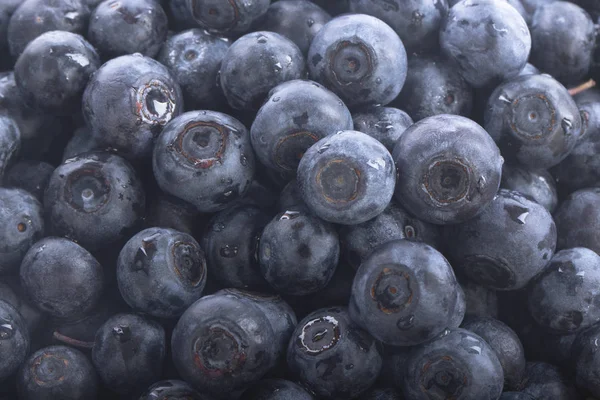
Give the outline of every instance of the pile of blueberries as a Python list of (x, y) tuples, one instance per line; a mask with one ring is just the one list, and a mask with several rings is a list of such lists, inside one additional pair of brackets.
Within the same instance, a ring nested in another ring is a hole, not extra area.
[(593, 86), (600, 76), (599, 0), (0, 0), (0, 367), (0, 400), (600, 400), (600, 91)]

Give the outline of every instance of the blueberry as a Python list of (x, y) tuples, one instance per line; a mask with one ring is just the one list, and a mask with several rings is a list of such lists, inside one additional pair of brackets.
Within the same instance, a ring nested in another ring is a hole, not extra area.
[(145, 220), (145, 227), (155, 227), (170, 228), (187, 234), (191, 234), (194, 228), (194, 223), (198, 213), (194, 206), (175, 197), (159, 192), (151, 200), (151, 202), (148, 206), (147, 216)]
[(334, 227), (330, 224), (309, 213), (301, 211), (287, 211), (278, 214), (266, 225), (260, 237), (259, 260), (262, 274), (266, 281), (278, 292), (290, 295), (305, 295), (317, 292), (326, 286), (335, 272), (339, 258), (339, 244), (338, 235)]
[(165, 332), (162, 326), (156, 322), (134, 314), (117, 314), (106, 321), (96, 334), (92, 355), (93, 364), (103, 383), (114, 392), (124, 395), (138, 394), (161, 376), (163, 362), (165, 355)]
[(327, 221), (347, 225), (362, 223), (377, 216), (387, 207), (391, 200), (396, 179), (393, 160), (388, 150), (376, 139), (357, 131), (342, 131), (324, 138), (310, 147), (301, 159), (298, 169), (298, 183), (303, 200), (314, 214)]
[(165, 42), (158, 56), (158, 60), (170, 69), (171, 73), (181, 88), (187, 109), (203, 109), (208, 108), (212, 109), (225, 103), (224, 95), (217, 85), (217, 79), (222, 60), (231, 44), (228, 39), (210, 34), (198, 29), (191, 29), (172, 36)]
[(393, 201), (383, 212), (376, 217), (360, 224), (349, 226), (340, 231), (340, 240), (343, 254), (348, 263), (356, 269), (369, 255), (375, 249), (382, 244), (398, 239), (404, 239), (427, 243), (435, 248), (439, 245), (440, 235), (438, 227), (415, 218)]
[(596, 396), (600, 395), (600, 383), (597, 376), (593, 371), (597, 371), (600, 360), (598, 356), (596, 344), (600, 338), (600, 324), (596, 324), (589, 328), (582, 331), (577, 335), (572, 347), (571, 358), (571, 364), (574, 368), (575, 380), (578, 387), (587, 391)]
[(461, 74), (468, 83), (474, 87), (478, 88), (495, 85), (506, 79), (517, 76), (527, 62), (531, 48), (531, 37), (526, 22), (516, 9), (503, 0), (467, 0), (461, 1), (451, 8), (442, 24), (440, 32), (440, 43), (443, 53), (458, 64), (458, 68)]
[(251, 2), (240, 0), (230, 0), (226, 1), (218, 0), (188, 0), (186, 3), (187, 11), (191, 16), (196, 24), (205, 29), (211, 32), (234, 36), (245, 33), (250, 29), (252, 25), (262, 17), (267, 11), (270, 4), (270, 0), (256, 0)]
[(139, 53), (149, 57), (156, 56), (167, 37), (167, 16), (159, 3), (153, 0), (105, 0), (100, 3), (91, 14), (87, 37), (103, 57), (112, 58), (126, 54)]
[(448, 11), (448, 0), (420, 0), (398, 1), (362, 0), (349, 0), (350, 12), (368, 14), (378, 18), (390, 25), (402, 40), (408, 52), (420, 52), (437, 49), (439, 32), (442, 22)]
[(161, 132), (164, 125), (183, 111), (182, 91), (166, 67), (154, 60), (137, 54), (118, 57), (101, 66), (89, 82), (83, 96), (83, 114), (95, 140), (103, 146), (115, 148), (131, 158), (142, 158), (150, 155), (155, 137)]
[(29, 332), (33, 333), (37, 330), (43, 320), (42, 313), (29, 302), (26, 298), (17, 276), (11, 277), (3, 277), (2, 282), (0, 282), (0, 301), (4, 301), (12, 306), (17, 310), (24, 320), (27, 326)]
[(145, 213), (145, 195), (140, 182), (132, 166), (119, 156), (103, 152), (85, 153), (75, 158), (67, 160), (54, 171), (44, 197), (45, 211), (53, 234), (71, 238), (91, 250), (97, 250), (126, 237), (128, 228), (133, 230)]
[(469, 117), (473, 106), (473, 90), (461, 76), (456, 65), (443, 57), (437, 56), (413, 57), (408, 61), (408, 71), (405, 83), (400, 94), (393, 104), (403, 109), (416, 121), (432, 116), (442, 114), (453, 114)]
[(12, 118), (0, 114), (0, 183), (1, 183), (7, 170), (14, 162), (18, 157), (21, 146), (21, 134), (18, 125)]
[(264, 30), (275, 32), (287, 37), (296, 44), (303, 54), (307, 54), (311, 43), (314, 37), (323, 26), (331, 20), (331, 16), (324, 10), (313, 2), (306, 0), (290, 0), (276, 2), (270, 5), (264, 18), (263, 25)]
[(32, 246), (24, 257), (20, 270), (21, 285), (34, 305), (43, 311), (57, 318), (72, 319), (84, 315), (90, 311), (99, 303), (104, 285), (104, 275), (102, 267), (99, 263), (86, 249), (67, 239), (50, 237), (43, 239)]
[(252, 387), (242, 394), (241, 400), (314, 400), (314, 397), (300, 386), (290, 381), (279, 379), (266, 379), (258, 382)]
[(349, 0), (310, 0), (315, 3), (324, 9), (329, 13), (334, 16), (350, 12), (349, 7)]
[(575, 388), (566, 378), (556, 366), (542, 362), (527, 362), (526, 370), (522, 392), (526, 393), (537, 399), (575, 400), (580, 398)]
[(554, 178), (545, 170), (531, 170), (516, 166), (511, 166), (504, 164), (502, 172), (501, 188), (518, 192), (542, 205), (551, 213), (554, 211), (558, 203), (557, 191)]
[(320, 397), (336, 399), (344, 399), (353, 398), (365, 391), (374, 383), (380, 371), (382, 364), (381, 350), (379, 343), (365, 331), (358, 327), (350, 318), (347, 309), (335, 307), (317, 310), (305, 317), (297, 326), (290, 341), (287, 354), (287, 363), (292, 376), (303, 385)]
[(414, 400), (438, 398), (489, 399), (499, 399), (503, 388), (504, 378), (502, 367), (493, 349), (480, 336), (463, 329), (454, 329), (446, 331), (435, 339), (415, 348), (408, 358), (405, 366), (406, 372), (402, 386), (405, 397)]
[(466, 305), (465, 318), (484, 318), (489, 317), (494, 318), (498, 318), (498, 300), (496, 291), (486, 288), (471, 281), (463, 278), (458, 280), (465, 295)]
[(398, 178), (395, 194), (400, 203), (411, 213), (422, 220), (437, 224), (450, 224), (465, 221), (479, 214), (493, 198), (499, 187), (503, 161), (498, 148), (484, 129), (474, 122), (464, 117), (451, 115), (439, 115), (424, 119), (413, 125), (404, 132), (394, 149), (393, 155), (398, 173)]
[(7, 378), (15, 372), (25, 360), (29, 352), (30, 344), (30, 337), (26, 322), (18, 311), (11, 305), (0, 299), (0, 382)]
[(168, 400), (172, 399), (174, 400), (178, 399), (193, 400), (210, 400), (209, 396), (198, 394), (190, 385), (183, 381), (179, 380), (166, 380), (153, 383), (148, 389), (138, 400)]
[(558, 80), (564, 83), (576, 83), (587, 75), (590, 68), (596, 40), (595, 25), (588, 13), (577, 5), (564, 1), (555, 1), (539, 6), (533, 16), (530, 27), (532, 40), (531, 62), (542, 71), (551, 75)]
[(573, 150), (582, 132), (582, 121), (577, 105), (566, 89), (558, 81), (547, 75), (527, 75), (515, 78), (498, 86), (490, 96), (485, 114), (485, 128), (501, 149), (503, 155), (509, 163), (519, 163), (528, 168), (549, 168), (559, 163)]
[(361, 400), (404, 400), (403, 396), (401, 392), (394, 388), (373, 388), (364, 393), (356, 399)]
[(500, 400), (536, 400), (536, 399), (527, 393), (521, 392), (505, 392), (507, 391), (503, 392), (499, 399)]
[(379, 19), (365, 14), (352, 14), (338, 17), (325, 24), (313, 39), (309, 51), (307, 61), (311, 78), (321, 83), (340, 96), (349, 107), (380, 104), (385, 105), (389, 103), (400, 93), (406, 77), (407, 67), (406, 51), (402, 42), (396, 33), (385, 23)]
[[(353, 284), (349, 310), (351, 318), (377, 339), (388, 345), (397, 346), (412, 346), (431, 340), (449, 327), (458, 327), (464, 315), (464, 295), (450, 265), (442, 254), (426, 244), (413, 242), (406, 240), (395, 240), (377, 247), (362, 264), (358, 270)], [(427, 276), (428, 280), (422, 280), (422, 276)], [(454, 325), (455, 319), (458, 319), (458, 324)]]
[(135, 310), (155, 317), (166, 318), (175, 318), (182, 314), (190, 305), (201, 297), (206, 283), (206, 261), (202, 250), (197, 242), (190, 235), (166, 228), (148, 228), (133, 236), (122, 249), (117, 264), (117, 280), (121, 294), (127, 303)]
[(14, 12), (9, 22), (7, 36), (11, 54), (15, 59), (23, 52), (28, 43), (45, 32), (58, 30), (76, 33), (83, 34), (88, 22), (90, 10), (88, 6), (81, 0), (25, 0), (21, 4)]
[(82, 94), (91, 76), (100, 66), (100, 60), (94, 48), (80, 35), (74, 33), (61, 31), (51, 31), (42, 34), (30, 42), (19, 57), (15, 65), (15, 80), (26, 102), (33, 108), (56, 114), (69, 114), (80, 108)]
[(153, 168), (155, 179), (162, 190), (195, 206), (201, 212), (215, 212), (223, 209), (246, 193), (254, 175), (254, 154), (251, 147), (249, 135), (246, 128), (236, 119), (223, 113), (210, 111), (192, 111), (181, 115), (166, 126), (156, 143), (153, 156)]
[(579, 190), (571, 194), (564, 200), (555, 212), (554, 217), (558, 233), (558, 240), (557, 245), (558, 249), (567, 249), (577, 247), (585, 247), (599, 254), (600, 254), (600, 233), (597, 228), (600, 221), (600, 188), (589, 188)]
[(292, 210), (308, 210), (308, 209), (302, 198), (302, 196), (296, 179), (293, 179), (285, 185), (280, 192), (279, 199), (277, 206), (277, 210), (280, 212)]
[(449, 226), (446, 232), (446, 255), (457, 269), (475, 282), (496, 290), (514, 290), (524, 288), (531, 279), (543, 270), (549, 263), (555, 251), (557, 233), (555, 224), (549, 212), (542, 206), (517, 193), (501, 189), (492, 202), (476, 217), (461, 224)]
[[(528, 24), (529, 24), (531, 18), (531, 14), (524, 5), (521, 0), (504, 0), (509, 4), (514, 7)], [(448, 6), (452, 7), (462, 0), (448, 0)], [(543, 1), (541, 2), (550, 1), (554, 1), (552, 0), (529, 0), (532, 1)]]
[(14, 189), (0, 188), (0, 275), (5, 275), (15, 272), (29, 248), (44, 236), (44, 223), (42, 206), (38, 200), (31, 194), (21, 189)]
[(94, 367), (85, 355), (78, 350), (65, 346), (50, 346), (41, 349), (32, 354), (23, 365), (18, 376), (18, 384), (19, 398), (24, 400), (55, 399), (73, 400), (88, 399), (93, 400), (97, 398), (98, 380)]
[(412, 118), (405, 112), (399, 109), (391, 107), (366, 107), (358, 111), (352, 115), (354, 124), (354, 129), (367, 134), (373, 137), (379, 141), (392, 153), (395, 144), (405, 130), (413, 124)]
[(108, 150), (105, 146), (98, 144), (91, 134), (89, 127), (83, 126), (74, 131), (73, 135), (64, 148), (62, 159), (62, 163), (69, 159), (74, 158), (85, 153), (93, 151), (102, 150), (104, 148)]
[(271, 89), (279, 84), (291, 80), (305, 78), (305, 59), (299, 48), (289, 39), (275, 32), (257, 31), (245, 35), (238, 39), (230, 46), (222, 60), (219, 82), (230, 106), (235, 109), (246, 110), (258, 110)]
[(16, 9), (17, 9), (21, 2), (20, 0), (8, 0), (0, 3), (0, 55), (2, 56), (0, 62), (0, 71), (7, 70), (11, 68), (11, 62), (10, 58), (7, 34), (9, 22), (12, 15)]
[(43, 201), (44, 192), (50, 180), (52, 174), (55, 168), (51, 165), (45, 162), (39, 161), (22, 160), (14, 164), (7, 172), (4, 179), (4, 185), (7, 187), (19, 188), (27, 191), (36, 197), (39, 201)]
[(338, 96), (313, 81), (293, 80), (281, 84), (272, 89), (265, 104), (261, 107), (251, 127), (251, 141), (257, 156), (263, 165), (287, 177), (294, 177), (300, 160), (307, 149), (322, 138), (339, 131), (353, 129), (353, 123), (351, 113)]

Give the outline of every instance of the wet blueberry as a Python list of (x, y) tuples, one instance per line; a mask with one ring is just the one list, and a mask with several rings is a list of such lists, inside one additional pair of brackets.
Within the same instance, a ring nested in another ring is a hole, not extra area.
[(361, 109), (352, 115), (354, 124), (354, 129), (367, 134), (380, 141), (391, 153), (395, 145), (404, 131), (413, 124), (412, 118), (405, 112), (399, 109), (391, 107), (381, 107), (375, 106)]
[(21, 148), (21, 135), (20, 130), (16, 122), (11, 118), (0, 114), (0, 183), (2, 182), (6, 172), (10, 166), (14, 163), (18, 156)]
[(256, 0), (252, 1), (238, 0), (187, 0), (185, 3), (186, 11), (191, 17), (195, 24), (211, 32), (234, 36), (245, 33), (251, 28), (252, 24), (259, 20), (267, 11), (270, 4), (270, 0)]
[(23, 160), (16, 163), (5, 173), (4, 184), (7, 187), (19, 188), (27, 191), (35, 196), (39, 201), (43, 201), (44, 192), (50, 180), (51, 176), (54, 171), (54, 166), (42, 161)]
[(0, 382), (7, 378), (15, 372), (25, 360), (29, 352), (30, 344), (30, 335), (25, 321), (18, 311), (11, 305), (0, 299)]
[(210, 400), (209, 396), (198, 394), (190, 385), (183, 381), (179, 380), (166, 380), (157, 382), (149, 387), (148, 390), (137, 400)]
[(504, 164), (502, 172), (501, 188), (518, 192), (527, 197), (535, 201), (546, 208), (552, 214), (558, 204), (557, 190), (554, 178), (545, 170), (533, 170), (511, 165)]
[(556, 211), (554, 215), (558, 232), (558, 236), (557, 249), (567, 249), (577, 247), (586, 247), (600, 255), (600, 232), (597, 228), (600, 221), (600, 188), (588, 188), (579, 190), (569, 195), (561, 204)]

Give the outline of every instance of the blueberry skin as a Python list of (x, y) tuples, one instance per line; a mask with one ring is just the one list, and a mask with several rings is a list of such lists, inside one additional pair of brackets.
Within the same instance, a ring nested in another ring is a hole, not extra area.
[[(528, 24), (529, 24), (531, 17), (531, 13), (527, 11), (521, 0), (505, 0), (506, 2), (515, 8), (527, 23)], [(448, 3), (449, 7), (453, 7), (456, 4), (462, 0), (448, 0)], [(550, 1), (548, 0), (537, 0), (540, 1)]]
[(352, 114), (337, 95), (315, 82), (303, 80), (293, 80), (280, 84), (271, 90), (266, 101), (257, 114), (250, 131), (252, 144), (258, 159), (264, 165), (285, 177), (294, 178), (300, 160), (307, 149), (322, 138), (340, 131), (353, 129)]
[(419, 0), (397, 1), (357, 0), (349, 0), (350, 12), (368, 14), (378, 18), (389, 25), (399, 36), (409, 52), (420, 52), (434, 50), (438, 48), (439, 31), (443, 20), (448, 11), (448, 0)]
[(93, 138), (101, 145), (119, 150), (127, 157), (136, 159), (150, 156), (155, 139), (166, 124), (182, 112), (183, 104), (181, 89), (166, 67), (152, 59), (138, 54), (116, 57), (102, 65), (90, 80), (83, 96), (83, 115), (91, 130)]
[(290, 182), (283, 187), (280, 193), (279, 200), (277, 204), (277, 210), (280, 212), (286, 211), (303, 210), (308, 210), (308, 209), (302, 198), (298, 184), (296, 179), (292, 179)]
[(240, 400), (313, 400), (315, 399), (311, 394), (295, 383), (284, 379), (266, 379), (258, 382), (252, 387), (246, 391), (245, 391)]
[(2, 59), (0, 62), (0, 71), (12, 69), (12, 60), (10, 60), (9, 53), (8, 39), (7, 35), (9, 22), (12, 15), (16, 9), (17, 9), (21, 2), (20, 0), (8, 0), (1, 3), (0, 6), (0, 54), (2, 54)]
[(450, 9), (440, 29), (440, 45), (444, 54), (457, 63), (459, 71), (465, 80), (471, 85), (476, 88), (496, 85), (504, 80), (517, 76), (527, 62), (532, 46), (532, 42), (529, 30), (525, 21), (516, 9), (503, 0), (487, 0), (479, 1), (470, 0), (459, 2)]
[(199, 212), (215, 212), (223, 209), (236, 200), (244, 196), (252, 181), (255, 169), (255, 162), (248, 132), (242, 123), (230, 116), (219, 112), (207, 111), (190, 111), (172, 120), (165, 128), (156, 143), (153, 156), (153, 168), (155, 179), (162, 190), (195, 206)]
[(230, 46), (222, 60), (219, 82), (230, 106), (235, 109), (251, 111), (259, 109), (271, 89), (281, 83), (292, 80), (304, 78), (306, 74), (305, 59), (299, 48), (289, 39), (275, 32), (257, 31), (245, 35), (238, 39)]
[(65, 346), (49, 346), (41, 349), (32, 354), (23, 365), (18, 376), (17, 385), (20, 399), (27, 400), (57, 399), (72, 400), (87, 399), (96, 400), (98, 390), (98, 378), (93, 366), (87, 357), (79, 350)]
[(440, 232), (438, 226), (424, 222), (412, 216), (393, 201), (383, 212), (376, 217), (360, 224), (349, 226), (340, 231), (340, 240), (343, 253), (347, 262), (356, 270), (372, 251), (382, 244), (398, 239), (404, 239), (426, 243), (433, 247), (437, 247), (440, 242)]
[(526, 368), (525, 379), (524, 377), (525, 386), (522, 390), (522, 392), (529, 394), (536, 399), (576, 400), (581, 398), (572, 384), (566, 379), (562, 373), (556, 366), (542, 362), (528, 362)]
[(0, 275), (5, 275), (13, 273), (19, 266), (29, 248), (44, 236), (44, 219), (42, 207), (39, 201), (31, 194), (21, 189), (16, 189), (0, 188)]
[[(394, 240), (376, 248), (358, 269), (353, 283), (349, 309), (351, 318), (377, 339), (388, 345), (397, 346), (413, 346), (433, 339), (449, 326), (458, 327), (464, 315), (465, 301), (464, 296), (451, 267), (443, 255), (428, 245), (404, 240)], [(458, 324), (453, 324), (455, 318), (459, 319)], [(462, 311), (462, 315), (456, 317), (455, 314)]]
[(23, 289), (33, 304), (41, 310), (54, 317), (65, 319), (72, 319), (80, 317), (92, 310), (99, 303), (104, 287), (104, 273), (101, 265), (88, 251), (71, 240), (60, 238), (48, 237), (37, 242), (29, 249), (22, 262), (20, 270), (20, 278)]
[(556, 253), (547, 267), (533, 280), (528, 289), (528, 303), (529, 311), (533, 318), (541, 327), (554, 333), (565, 334), (573, 333), (590, 326), (600, 321), (600, 310), (589, 305), (600, 298), (600, 256), (588, 248), (578, 247), (580, 248), (565, 249)]
[(313, 145), (306, 151), (299, 164), (297, 179), (302, 198), (311, 211), (319, 217), (330, 222), (346, 225), (359, 224), (375, 217), (385, 210), (392, 199), (396, 178), (392, 156), (382, 143), (364, 133), (348, 130), (325, 137)]
[(138, 400), (166, 400), (175, 399), (198, 400), (212, 400), (206, 395), (202, 395), (195, 391), (190, 385), (183, 381), (179, 380), (163, 380), (151, 385), (145, 393), (140, 396)]
[(117, 280), (120, 292), (126, 302), (135, 310), (159, 318), (175, 318), (181, 315), (190, 305), (201, 297), (205, 286), (207, 273), (204, 253), (194, 238), (190, 235), (166, 228), (148, 228), (133, 236), (121, 250), (117, 263)]
[(213, 35), (199, 29), (191, 29), (171, 36), (163, 45), (157, 57), (158, 61), (169, 68), (174, 78), (180, 86), (183, 93), (184, 101), (187, 109), (215, 109), (225, 103), (225, 98), (217, 83), (218, 73), (223, 59), (231, 42), (225, 38)]
[(413, 125), (404, 132), (394, 148), (393, 155), (398, 173), (395, 195), (399, 202), (411, 213), (421, 220), (439, 225), (459, 223), (475, 217), (494, 197), (499, 187), (503, 161), (498, 148), (484, 129), (476, 123), (462, 116), (448, 115), (439, 115), (426, 118)]
[(32, 108), (55, 114), (70, 114), (79, 109), (83, 93), (90, 78), (100, 66), (100, 59), (94, 48), (81, 36), (74, 33), (62, 31), (50, 31), (42, 34), (30, 42), (18, 58), (14, 68), (15, 80), (25, 100)]
[(405, 81), (407, 70), (407, 55), (402, 41), (390, 26), (379, 19), (365, 14), (352, 14), (338, 17), (325, 24), (313, 39), (308, 54), (307, 61), (311, 79), (319, 82), (340, 96), (349, 108), (370, 105), (387, 105), (399, 94)]
[(15, 120), (7, 116), (0, 114), (0, 184), (3, 180), (7, 169), (12, 165), (18, 156), (21, 148), (21, 134), (18, 126)]
[(577, 247), (586, 247), (600, 255), (600, 233), (597, 228), (600, 221), (600, 188), (589, 188), (579, 190), (569, 195), (560, 205), (554, 214), (558, 235), (557, 249), (567, 249)]
[(591, 64), (596, 41), (596, 35), (594, 23), (588, 13), (577, 5), (564, 1), (556, 1), (539, 6), (533, 16), (530, 27), (532, 40), (531, 62), (542, 71), (551, 75), (556, 79), (566, 84), (575, 84), (588, 74)]
[(465, 295), (466, 305), (465, 318), (484, 318), (488, 317), (493, 318), (498, 318), (498, 299), (495, 291), (484, 287), (473, 282), (467, 279), (463, 279), (459, 281)]
[(157, 227), (170, 228), (188, 234), (192, 234), (198, 213), (195, 207), (175, 197), (159, 192), (152, 198), (148, 208), (147, 216), (145, 219), (145, 228)]
[(212, 33), (224, 34), (230, 36), (236, 36), (248, 32), (254, 23), (260, 19), (267, 11), (272, 0), (254, 0), (250, 1), (238, 0), (230, 0), (226, 1), (216, 0), (186, 0), (187, 11), (191, 16), (196, 24)]
[(4, 186), (11, 187), (25, 190), (35, 196), (39, 201), (43, 201), (44, 192), (50, 180), (51, 175), (54, 171), (55, 167), (43, 161), (23, 160), (14, 164), (6, 173), (4, 179)]
[(83, 126), (74, 131), (73, 135), (64, 148), (62, 159), (62, 163), (69, 159), (74, 158), (87, 152), (103, 150), (103, 146), (108, 152), (108, 148), (97, 143), (93, 137), (88, 126)]
[(600, 359), (596, 349), (596, 344), (600, 336), (600, 324), (597, 324), (578, 333), (572, 347), (571, 356), (571, 365), (574, 370), (575, 377), (575, 381), (578, 387), (587, 391), (596, 397), (600, 394), (600, 381), (595, 373), (600, 363)]
[[(173, 359), (177, 370), (183, 379), (201, 392), (224, 396), (245, 390), (248, 385), (260, 379), (274, 366), (277, 359), (277, 339), (269, 320), (262, 310), (233, 294), (221, 293), (203, 297), (188, 308), (179, 320), (173, 332), (171, 343)], [(223, 350), (217, 354), (213, 349), (217, 346)]]
[(35, 332), (38, 328), (43, 319), (41, 311), (34, 307), (25, 297), (25, 295), (20, 285), (18, 276), (14, 276), (12, 277), (3, 277), (3, 282), (0, 282), (0, 300), (9, 304), (15, 308), (23, 318), (25, 322), (29, 332)]
[(382, 364), (380, 344), (352, 321), (346, 308), (335, 307), (315, 311), (303, 319), (296, 328), (289, 343), (287, 355), (287, 363), (292, 377), (320, 397), (331, 399), (344, 399), (353, 398), (365, 391), (374, 383), (380, 371)]
[(12, 375), (20, 366), (26, 358), (29, 352), (30, 344), (30, 337), (26, 322), (18, 311), (10, 304), (0, 299), (0, 361), (0, 382)]
[(527, 169), (517, 166), (511, 166), (504, 164), (502, 172), (501, 188), (518, 192), (545, 207), (551, 214), (555, 210), (558, 204), (558, 196), (555, 181), (551, 174), (545, 170), (533, 170)]
[(527, 75), (515, 78), (498, 86), (490, 96), (484, 118), (484, 127), (500, 148), (508, 163), (518, 163), (529, 169), (546, 169), (559, 163), (572, 151), (582, 133), (582, 119), (577, 105), (564, 86), (548, 75)]
[(287, 1), (279, 1), (271, 4), (264, 17), (262, 28), (263, 30), (275, 32), (287, 37), (296, 44), (303, 54), (307, 54), (311, 43), (314, 37), (325, 24), (330, 21), (332, 17), (322, 8), (310, 1), (306, 0), (289, 0)]
[(58, 30), (71, 32), (83, 35), (88, 22), (90, 11), (89, 7), (81, 0), (25, 0), (21, 4), (14, 12), (9, 22), (7, 35), (11, 55), (16, 59), (25, 49), (28, 43), (45, 32)]
[(519, 74), (519, 76), (522, 76), (535, 74), (539, 74), (541, 73), (538, 68), (529, 63), (527, 63), (524, 68), (523, 68)]
[(523, 346), (516, 333), (508, 326), (499, 320), (491, 318), (480, 318), (476, 319), (470, 319), (460, 327), (476, 334), (485, 340), (495, 353), (503, 369), (505, 382), (505, 390), (518, 390), (522, 382), (526, 364), (525, 356)]
[(129, 229), (134, 229), (140, 222), (145, 213), (145, 194), (141, 183), (133, 167), (121, 157), (107, 152), (90, 152), (66, 161), (55, 170), (48, 185), (44, 198), (46, 216), (53, 234), (59, 236), (66, 236), (76, 241), (91, 251), (99, 249), (126, 237)]
[(259, 260), (262, 275), (269, 284), (277, 291), (284, 294), (299, 296), (318, 292), (328, 284), (334, 273), (338, 263), (340, 250), (337, 231), (332, 225), (307, 212), (301, 211), (286, 211), (275, 216), (265, 227), (260, 237)]
[(357, 398), (359, 400), (404, 400), (402, 393), (396, 389), (392, 388), (375, 388), (367, 391)]
[(455, 268), (477, 283), (494, 290), (514, 290), (522, 288), (548, 265), (555, 251), (557, 234), (556, 226), (550, 213), (542, 206), (518, 193), (501, 189), (490, 204), (477, 217), (458, 225), (449, 226), (446, 231), (446, 254)]
[(456, 65), (442, 56), (429, 56), (427, 57), (413, 57), (409, 60), (406, 80), (401, 92), (393, 104), (404, 110), (416, 121), (435, 115), (444, 114), (451, 114), (469, 117), (473, 106), (473, 90), (461, 76)]
[(140, 53), (145, 56), (152, 57), (156, 56), (167, 37), (168, 25), (167, 15), (158, 2), (151, 0), (121, 0), (116, 4), (109, 0), (105, 0), (98, 5), (91, 14), (87, 35), (88, 39), (98, 50), (101, 55), (106, 59), (114, 58), (126, 54)]
[(117, 314), (106, 321), (96, 334), (92, 355), (92, 362), (104, 385), (113, 391), (122, 395), (130, 395), (137, 394), (160, 378), (166, 349), (165, 332), (162, 326), (156, 322), (134, 314)]
[(379, 107), (375, 106), (363, 108), (352, 114), (355, 130), (365, 133), (373, 137), (382, 143), (391, 153), (396, 143), (404, 131), (414, 123), (412, 118), (405, 112), (399, 109), (391, 107)]

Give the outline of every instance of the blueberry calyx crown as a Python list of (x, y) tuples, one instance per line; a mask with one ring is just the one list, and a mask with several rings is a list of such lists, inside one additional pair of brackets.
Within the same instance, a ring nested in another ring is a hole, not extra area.
[(325, 316), (313, 319), (304, 324), (301, 334), (298, 336), (297, 343), (302, 346), (306, 353), (314, 355), (324, 352), (332, 348), (337, 344), (341, 337), (341, 331), (338, 320), (332, 316)]

